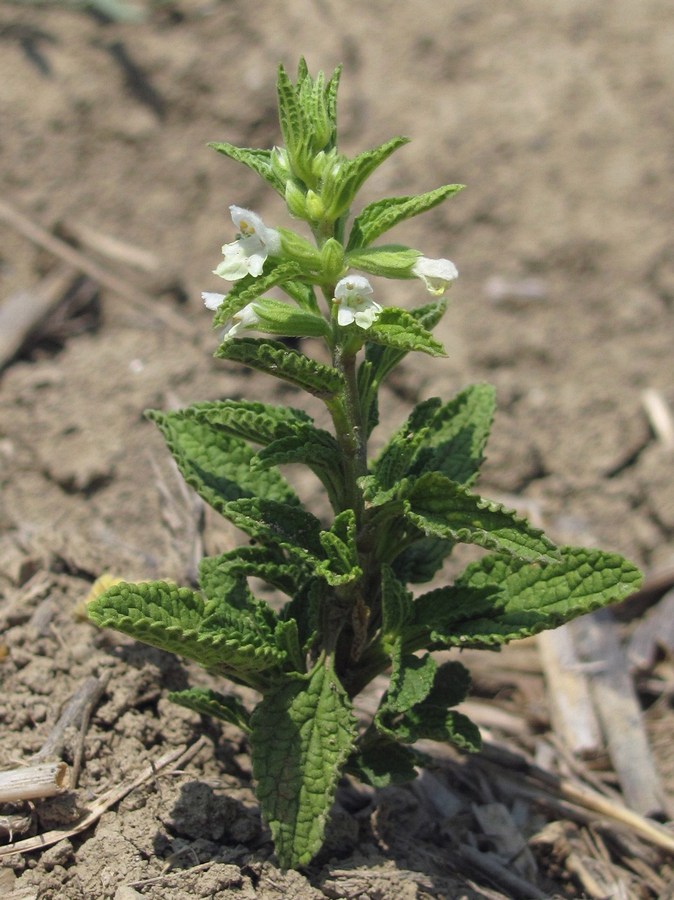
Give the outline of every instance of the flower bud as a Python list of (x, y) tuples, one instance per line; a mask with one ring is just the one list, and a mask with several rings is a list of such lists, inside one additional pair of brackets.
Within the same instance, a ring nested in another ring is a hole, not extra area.
[(324, 218), (325, 210), (321, 197), (312, 190), (308, 190), (306, 197), (306, 211), (311, 221), (320, 221)]
[(344, 249), (341, 243), (334, 238), (330, 238), (324, 244), (321, 249), (321, 264), (324, 276), (327, 281), (333, 283), (339, 279), (343, 273), (345, 267), (344, 260)]
[(304, 191), (300, 188), (295, 180), (290, 178), (286, 181), (285, 192), (285, 200), (290, 214), (296, 218), (303, 219), (307, 219), (306, 200)]

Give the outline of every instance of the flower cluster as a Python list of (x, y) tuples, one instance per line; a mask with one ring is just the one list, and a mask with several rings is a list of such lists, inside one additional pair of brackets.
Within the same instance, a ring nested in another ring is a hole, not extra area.
[[(292, 259), (293, 244), (287, 240), (285, 249), (279, 231), (266, 225), (255, 212), (232, 204), (230, 211), (232, 220), (238, 231), (237, 240), (222, 246), (223, 260), (213, 272), (227, 281), (237, 282), (249, 275), (256, 278), (262, 274), (267, 258), (277, 258), (280, 262), (288, 252)], [(369, 329), (376, 321), (383, 307), (373, 299), (373, 287), (365, 276), (352, 274), (338, 280), (332, 292), (332, 307), (336, 314), (333, 319), (340, 328), (354, 325), (363, 330)], [(418, 277), (432, 295), (441, 296), (458, 275), (455, 265), (447, 259), (431, 259), (415, 253), (413, 263), (401, 271), (402, 277)], [(232, 315), (226, 324), (222, 334), (224, 340), (231, 340), (245, 330), (265, 329), (265, 318), (260, 315), (264, 302), (262, 307), (259, 303), (251, 302)], [(226, 295), (215, 292), (202, 292), (202, 298), (207, 309), (215, 311), (222, 305)], [(278, 301), (266, 301), (278, 306)]]

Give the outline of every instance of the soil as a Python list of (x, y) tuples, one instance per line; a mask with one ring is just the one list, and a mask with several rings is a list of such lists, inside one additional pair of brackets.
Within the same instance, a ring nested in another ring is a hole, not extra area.
[[(313, 71), (345, 63), (340, 99), (342, 150), (352, 154), (402, 133), (414, 139), (375, 174), (363, 198), (424, 191), (447, 182), (468, 185), (455, 199), (395, 232), (401, 242), (455, 261), (460, 271), (450, 311), (437, 331), (449, 351), (446, 360), (409, 357), (382, 396), (381, 441), (419, 398), (451, 395), (475, 380), (496, 384), (499, 411), (481, 484), (482, 494), (533, 508), (555, 540), (619, 551), (650, 571), (674, 564), (674, 453), (648, 415), (643, 393), (651, 390), (673, 409), (674, 255), (671, 226), (674, 211), (674, 11), (665, 0), (633, 2), (544, 4), (519, 0), (507, 4), (307, 0), (282, 5), (221, 0), (173, 0), (147, 7), (144, 22), (121, 24), (74, 7), (0, 7), (0, 146), (5, 200), (41, 225), (65, 235), (101, 233), (156, 256), (161, 265), (149, 275), (83, 246), (83, 253), (154, 297), (145, 307), (86, 284), (29, 339), (0, 380), (0, 679), (1, 768), (15, 766), (40, 750), (66, 703), (90, 675), (108, 681), (85, 729), (68, 732), (63, 757), (69, 764), (83, 747), (78, 790), (34, 805), (25, 835), (70, 827), (101, 792), (133, 776), (167, 750), (205, 738), (183, 769), (149, 779), (83, 832), (39, 852), (7, 856), (0, 880), (5, 896), (18, 898), (357, 897), (520, 897), (456, 852), (456, 835), (475, 830), (470, 800), (489, 798), (486, 785), (462, 786), (465, 807), (431, 815), (418, 787), (374, 793), (344, 785), (325, 852), (304, 872), (279, 872), (251, 790), (250, 762), (243, 736), (169, 704), (165, 692), (207, 677), (167, 655), (93, 627), (76, 614), (96, 578), (105, 572), (128, 580), (163, 577), (186, 583), (194, 572), (194, 548), (222, 553), (238, 540), (227, 524), (206, 513), (183, 491), (160, 437), (141, 412), (220, 397), (260, 397), (297, 404), (295, 393), (211, 357), (218, 341), (198, 295), (223, 286), (211, 273), (232, 233), (228, 204), (254, 208), (271, 224), (288, 225), (280, 202), (256, 177), (205, 147), (212, 140), (266, 148), (278, 141), (273, 78), (279, 61), (293, 71), (302, 53)], [(0, 287), (2, 299), (33, 287), (53, 268), (55, 258), (1, 222)], [(647, 712), (653, 753), (667, 794), (674, 801), (672, 667)], [(536, 694), (497, 682), (490, 691), (536, 735), (550, 730), (548, 698), (539, 673)], [(541, 849), (535, 852), (540, 896), (585, 897), (577, 876)], [(652, 897), (672, 876), (666, 860), (656, 853), (643, 873), (609, 896)], [(403, 305), (425, 302), (422, 287), (381, 285), (378, 299)], [(530, 809), (522, 830), (528, 839), (545, 825)], [(497, 678), (489, 660), (478, 668), (477, 686)], [(449, 786), (452, 770), (440, 758), (433, 777)], [(298, 489), (320, 506), (313, 482), (298, 479)]]

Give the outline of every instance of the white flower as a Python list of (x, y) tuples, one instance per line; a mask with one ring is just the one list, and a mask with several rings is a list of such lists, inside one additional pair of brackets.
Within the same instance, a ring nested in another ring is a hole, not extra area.
[(369, 282), (365, 277), (358, 275), (353, 275), (340, 279), (335, 288), (334, 302), (338, 305), (337, 321), (340, 326), (346, 326), (354, 323), (363, 329), (369, 328), (377, 318), (383, 308), (371, 298), (373, 290)]
[(235, 338), (240, 331), (248, 329), (254, 329), (261, 321), (252, 302), (233, 315), (229, 321), (222, 334), (222, 340), (229, 340)]
[(265, 226), (261, 218), (254, 212), (232, 205), (230, 211), (232, 219), (239, 232), (237, 240), (222, 247), (224, 259), (213, 272), (221, 277), (233, 281), (239, 280), (250, 274), (258, 277), (262, 271), (264, 263), (268, 256), (279, 254), (281, 247), (280, 236), (276, 230)]
[(446, 259), (432, 259), (420, 256), (412, 267), (412, 273), (423, 281), (428, 291), (435, 296), (442, 296), (452, 281), (458, 277), (458, 272), (454, 263)]
[(225, 298), (226, 295), (212, 292), (202, 292), (201, 296), (207, 309), (215, 311), (221, 305)]

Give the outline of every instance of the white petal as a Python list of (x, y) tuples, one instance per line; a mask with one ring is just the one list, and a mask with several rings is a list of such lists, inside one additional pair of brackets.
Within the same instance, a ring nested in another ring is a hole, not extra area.
[(212, 292), (202, 292), (201, 296), (207, 309), (212, 310), (217, 310), (225, 298), (226, 295)]
[(412, 267), (412, 273), (421, 279), (430, 293), (439, 296), (443, 294), (451, 282), (458, 277), (458, 272), (454, 263), (447, 259), (432, 259), (421, 256)]
[(373, 293), (373, 289), (368, 279), (363, 276), (357, 275), (351, 275), (343, 278), (338, 282), (335, 288), (335, 297), (341, 300), (353, 294), (363, 296), (367, 296)]
[(249, 258), (238, 241), (223, 246), (222, 251), (224, 255), (224, 259), (213, 272), (224, 279), (235, 281), (245, 277), (249, 272)]
[(338, 325), (342, 327), (348, 326), (354, 322), (355, 318), (353, 310), (348, 307), (340, 305), (338, 311), (337, 317)]

